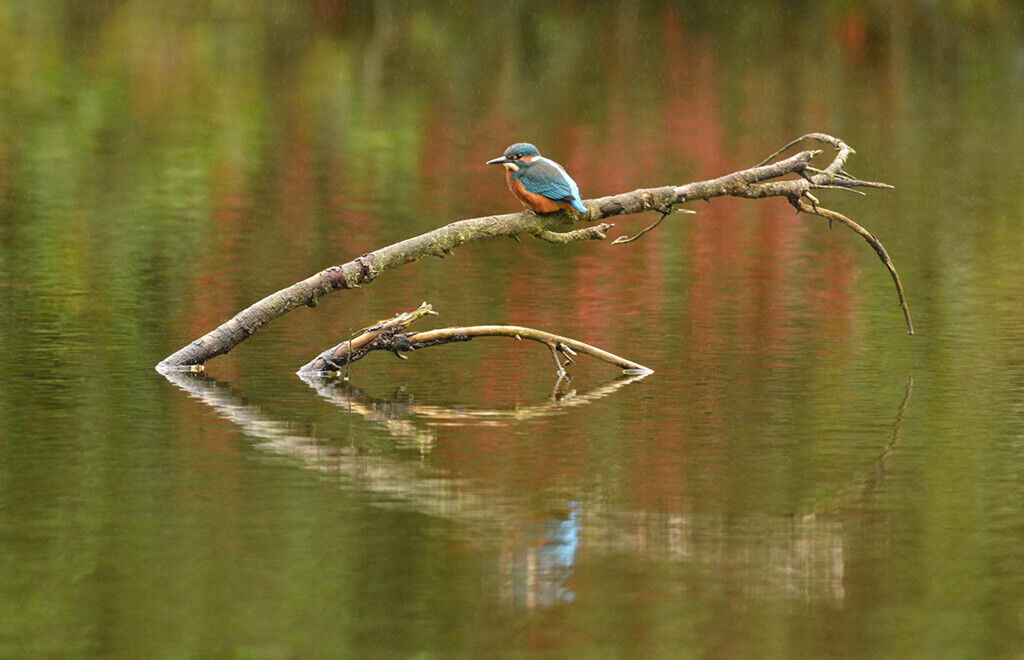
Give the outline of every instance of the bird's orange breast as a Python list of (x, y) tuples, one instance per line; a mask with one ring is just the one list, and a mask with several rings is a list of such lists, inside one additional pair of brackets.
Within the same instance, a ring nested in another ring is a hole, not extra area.
[(524, 186), (521, 181), (513, 176), (512, 170), (506, 168), (506, 177), (509, 189), (523, 204), (527, 208), (539, 213), (550, 213), (555, 212), (566, 207), (566, 204), (557, 202), (541, 195), (528, 191)]

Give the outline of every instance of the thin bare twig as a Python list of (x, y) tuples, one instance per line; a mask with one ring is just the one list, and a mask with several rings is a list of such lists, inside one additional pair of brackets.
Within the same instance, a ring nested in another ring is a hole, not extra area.
[(902, 284), (894, 265), (884, 247), (872, 234), (855, 222), (842, 214), (823, 207), (817, 204), (809, 204), (798, 197), (793, 203), (800, 211), (822, 217), (828, 220), (830, 224), (834, 221), (842, 223), (863, 237), (876, 252), (882, 262), (889, 271), (896, 288), (899, 303), (904, 315), (908, 334), (913, 335), (914, 330), (908, 306), (906, 301)]
[(668, 217), (669, 213), (666, 212), (661, 214), (659, 218), (654, 223), (643, 229), (633, 236), (632, 237), (622, 236), (617, 237), (612, 243), (612, 245), (618, 245), (633, 242), (659, 226), (664, 219)]
[(867, 194), (860, 190), (843, 186), (823, 184), (816, 184), (812, 186), (815, 189), (833, 189), (840, 190), (852, 193), (863, 196)]

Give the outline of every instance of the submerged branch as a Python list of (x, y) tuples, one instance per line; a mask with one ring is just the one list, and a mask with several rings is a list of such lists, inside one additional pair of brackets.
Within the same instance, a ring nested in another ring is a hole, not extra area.
[[(568, 211), (541, 215), (528, 212), (493, 215), (458, 221), (362, 255), (346, 263), (324, 269), (310, 277), (278, 291), (249, 306), (224, 323), (165, 358), (156, 368), (161, 371), (187, 370), (231, 350), (266, 324), (299, 307), (316, 305), (318, 298), (340, 289), (352, 289), (369, 283), (385, 272), (428, 256), (445, 257), (462, 245), (487, 238), (532, 235), (542, 240), (563, 244), (589, 239), (603, 239), (610, 225), (602, 224), (570, 231), (557, 231), (559, 227), (575, 222), (596, 222), (610, 217), (656, 211), (668, 215), (678, 203), (728, 196), (756, 199), (778, 196), (794, 201), (806, 197), (817, 203), (809, 192), (815, 188), (890, 188), (887, 184), (855, 179), (843, 169), (853, 149), (837, 138), (819, 133), (813, 133), (798, 138), (758, 166), (701, 182), (639, 190), (586, 201), (587, 213)], [(838, 152), (823, 170), (809, 164), (822, 151), (806, 150), (776, 162), (768, 161), (805, 138), (834, 146)], [(900, 298), (909, 322), (909, 316), (900, 288)], [(796, 175), (800, 178), (779, 180), (786, 175)], [(890, 260), (887, 265), (895, 276)]]
[(322, 353), (301, 368), (298, 373), (303, 376), (345, 371), (348, 365), (361, 359), (373, 351), (387, 351), (404, 358), (402, 353), (433, 346), (468, 341), (480, 337), (505, 337), (520, 340), (526, 339), (546, 345), (553, 354), (559, 375), (564, 374), (564, 367), (573, 362), (572, 357), (580, 353), (619, 367), (627, 374), (648, 374), (653, 372), (649, 368), (578, 340), (527, 327), (508, 325), (491, 325), (443, 328), (414, 333), (405, 333), (406, 328), (415, 320), (433, 312), (430, 304), (424, 303), (418, 309), (375, 324), (356, 337), (342, 342)]

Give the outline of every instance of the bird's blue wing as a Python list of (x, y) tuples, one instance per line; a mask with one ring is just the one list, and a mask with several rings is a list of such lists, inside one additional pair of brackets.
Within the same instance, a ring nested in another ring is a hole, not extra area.
[(522, 174), (519, 178), (526, 190), (557, 201), (571, 202), (579, 199), (578, 188), (573, 180), (566, 174), (564, 170), (548, 159), (541, 160), (522, 170)]

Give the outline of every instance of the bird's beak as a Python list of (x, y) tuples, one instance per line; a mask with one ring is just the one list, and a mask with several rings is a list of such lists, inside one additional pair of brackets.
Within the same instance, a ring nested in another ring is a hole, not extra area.
[(486, 162), (487, 165), (496, 164), (502, 164), (511, 161), (507, 158), (503, 156), (501, 157), (495, 158)]

